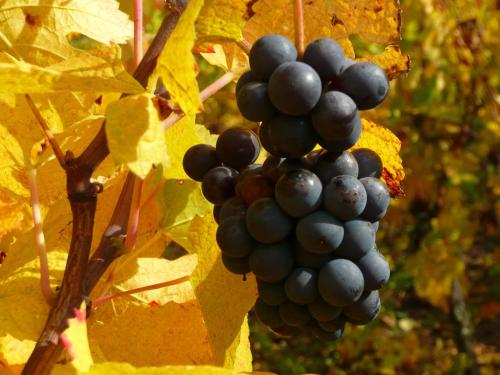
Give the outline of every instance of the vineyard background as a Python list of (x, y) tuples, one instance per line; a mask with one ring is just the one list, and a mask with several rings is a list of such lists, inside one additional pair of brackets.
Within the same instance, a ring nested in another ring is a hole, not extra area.
[[(408, 77), (393, 81), (389, 97), (380, 108), (363, 115), (391, 129), (402, 142), (402, 155), (406, 176), (403, 186), (405, 196), (394, 201), (378, 234), (379, 249), (390, 259), (392, 272), (390, 284), (382, 291), (383, 309), (378, 320), (367, 326), (349, 330), (338, 344), (327, 344), (303, 337), (286, 341), (272, 337), (253, 318), (251, 336), (255, 369), (298, 374), (306, 371), (322, 373), (390, 374), (394, 373), (423, 374), (495, 374), (500, 370), (499, 342), (500, 286), (498, 215), (500, 207), (498, 199), (500, 178), (498, 172), (500, 148), (499, 101), (500, 72), (498, 68), (499, 57), (500, 5), (498, 1), (452, 0), (403, 0), (402, 50), (410, 54), (412, 62)], [(211, 124), (213, 132), (245, 122), (239, 117), (230, 87), (207, 102), (202, 123)], [(200, 59), (202, 87), (222, 73)], [(380, 52), (384, 48), (353, 38), (356, 55)]]

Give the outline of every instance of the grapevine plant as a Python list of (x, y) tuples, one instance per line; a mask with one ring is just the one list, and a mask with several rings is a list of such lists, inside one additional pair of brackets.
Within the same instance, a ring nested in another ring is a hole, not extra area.
[[(3, 163), (0, 200), (2, 223), (0, 230), (0, 368), (8, 373), (38, 374), (88, 372), (150, 373), (153, 365), (158, 373), (230, 373), (251, 370), (247, 314), (253, 308), (260, 321), (284, 338), (298, 332), (329, 340), (341, 338), (345, 322), (362, 325), (374, 319), (381, 307), (378, 291), (389, 279), (389, 266), (375, 246), (375, 234), (392, 198), (401, 194), (400, 183), (404, 176), (399, 155), (400, 141), (388, 130), (369, 120), (369, 110), (380, 104), (389, 90), (389, 81), (407, 72), (409, 61), (395, 43), (399, 39), (400, 11), (397, 1), (314, 2), (282, 1), (173, 0), (156, 6), (163, 19), (143, 56), (142, 0), (134, 1), (133, 24), (115, 0), (87, 1), (18, 1), (0, 4), (5, 21), (1, 28), (0, 157)], [(244, 126), (232, 127), (217, 136), (196, 123), (196, 114), (203, 111), (203, 102), (235, 80), (234, 99), (243, 118), (258, 127), (258, 134)], [(226, 72), (199, 92), (195, 54)], [(352, 34), (387, 45), (381, 54), (357, 58), (348, 37)], [(133, 36), (135, 73), (129, 74), (122, 61), (128, 47), (122, 45)], [(179, 244), (189, 253), (173, 261), (162, 258), (166, 245)]]

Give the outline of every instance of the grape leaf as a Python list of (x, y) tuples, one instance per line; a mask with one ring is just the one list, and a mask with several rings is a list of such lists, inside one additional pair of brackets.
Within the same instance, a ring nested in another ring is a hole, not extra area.
[(56, 63), (74, 55), (77, 51), (68, 42), (67, 35), (73, 32), (81, 33), (97, 41), (105, 44), (116, 43), (124, 43), (133, 36), (133, 25), (126, 14), (119, 10), (119, 3), (114, 0), (4, 0), (0, 6), (0, 18), (5, 21), (2, 26), (0, 42), (0, 51), (6, 51), (16, 58), (41, 66), (46, 66)]
[(87, 337), (86, 310), (87, 308), (85, 303), (83, 302), (80, 308), (75, 310), (75, 317), (67, 320), (68, 327), (61, 333), (61, 339), (72, 360), (71, 359), (71, 364), (76, 370), (87, 373), (93, 364), (92, 356), (91, 355)]
[(45, 93), (65, 91), (86, 91), (132, 93), (140, 93), (145, 90), (132, 76), (125, 71), (121, 61), (121, 49), (116, 45), (112, 47), (107, 47), (86, 52), (81, 52), (66, 60), (47, 67), (42, 67), (21, 61), (6, 63), (0, 63), (0, 90), (4, 93)]
[(242, 0), (205, 0), (199, 16), (196, 22), (196, 29), (199, 40), (215, 40), (228, 39), (236, 41), (243, 40), (242, 30), (245, 23), (244, 16), (246, 12), (246, 1)]
[(191, 51), (194, 45), (195, 39), (195, 32), (194, 23), (203, 4), (203, 0), (193, 0), (189, 1), (176, 26), (158, 59), (157, 66), (157, 70), (171, 98), (181, 109), (186, 115), (192, 115), (199, 111), (202, 107), (198, 87), (196, 80), (195, 61)]
[[(125, 375), (236, 375), (240, 373), (235, 371), (218, 367), (198, 365), (199, 366), (173, 366), (151, 367), (135, 367), (127, 363), (118, 363), (108, 362), (94, 365), (87, 374), (90, 375), (112, 375), (116, 374)], [(75, 375), (74, 369), (67, 365), (56, 365), (53, 372), (53, 375)]]
[(374, 151), (381, 157), (383, 164), (382, 178), (387, 185), (391, 196), (397, 196), (402, 194), (401, 183), (405, 176), (401, 158), (399, 154), (401, 147), (401, 142), (391, 131), (368, 120), (362, 119), (363, 130), (360, 139), (352, 149), (364, 148), (368, 148)]
[(165, 165), (169, 164), (163, 129), (153, 100), (155, 96), (148, 94), (144, 94), (125, 97), (112, 103), (106, 109), (106, 132), (110, 154), (117, 163), (126, 164), (131, 171), (139, 177), (143, 179), (147, 176), (153, 165)]

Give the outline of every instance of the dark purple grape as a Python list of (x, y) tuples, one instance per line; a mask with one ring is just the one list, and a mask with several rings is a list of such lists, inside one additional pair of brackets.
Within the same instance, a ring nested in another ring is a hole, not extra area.
[(313, 173), (304, 169), (299, 169), (287, 173), (281, 176), (275, 186), (275, 199), (283, 210), (292, 217), (300, 218), (306, 215), (318, 208), (321, 203), (322, 195), (322, 184), (318, 177)]
[(318, 322), (318, 325), (326, 332), (334, 333), (340, 330), (343, 331), (345, 324), (345, 319), (346, 318), (341, 315), (339, 315), (339, 316), (329, 321), (322, 322)]
[(349, 320), (358, 325), (362, 325), (367, 323), (375, 319), (379, 312), (381, 307), (381, 304), (379, 296), (379, 292), (377, 290), (365, 293), (354, 303), (350, 305), (343, 308), (343, 312)]
[(222, 164), (217, 155), (214, 147), (207, 144), (197, 144), (188, 149), (183, 158), (183, 167), (186, 174), (192, 179), (196, 181), (202, 181), (206, 173), (212, 169)]
[(333, 306), (329, 304), (320, 297), (319, 296), (316, 300), (309, 304), (308, 303), (308, 308), (310, 313), (313, 318), (320, 322), (327, 322), (332, 320), (338, 317), (342, 312), (341, 308)]
[(247, 71), (241, 75), (237, 82), (235, 90), (236, 94), (237, 94), (242, 87), (246, 84), (252, 82), (257, 81), (257, 80), (254, 76), (251, 71)]
[(315, 70), (308, 65), (300, 62), (288, 62), (281, 65), (274, 71), (269, 80), (268, 87), (268, 93), (272, 103), (282, 113), (294, 116), (305, 115), (315, 107), (321, 95), (322, 89), (321, 81)]
[(269, 121), (263, 121), (259, 128), (259, 136), (261, 144), (262, 147), (270, 154), (275, 156), (279, 156), (279, 153), (276, 147), (272, 141), (270, 135), (270, 128)]
[(220, 225), (220, 213), (222, 206), (223, 205), (214, 205), (213, 208), (213, 215), (214, 219), (218, 225), (219, 223)]
[(316, 131), (322, 139), (333, 140), (349, 136), (353, 131), (355, 124), (353, 120), (357, 113), (357, 108), (355, 103), (350, 97), (339, 91), (329, 91), (322, 95), (318, 103), (311, 113), (311, 117), (313, 126)]
[(375, 245), (375, 232), (370, 222), (362, 220), (357, 219), (344, 222), (344, 234), (342, 242), (336, 250), (334, 254), (335, 256), (356, 261), (368, 253)]
[(219, 223), (230, 217), (235, 216), (240, 217), (244, 217), (246, 212), (246, 207), (245, 203), (240, 197), (234, 197), (229, 199), (220, 207), (219, 218)]
[(304, 249), (302, 245), (301, 246), (299, 242), (295, 242), (295, 260), (298, 265), (302, 267), (311, 268), (316, 268), (316, 269), (320, 268), (329, 261), (333, 259), (333, 254), (329, 253), (323, 254), (313, 253)]
[(292, 230), (293, 223), (291, 219), (279, 206), (273, 198), (261, 198), (252, 203), (247, 210), (246, 222), (249, 233), (259, 242), (267, 244), (279, 242), (287, 237)]
[(262, 299), (258, 298), (254, 306), (254, 310), (257, 317), (260, 322), (265, 325), (272, 328), (278, 328), (284, 326), (284, 323), (280, 315), (278, 306), (272, 306), (265, 303)]
[(244, 201), (247, 206), (252, 204), (255, 201), (259, 199), (268, 197), (272, 197), (274, 192), (274, 185), (272, 181), (267, 177), (260, 173), (247, 173), (246, 175), (238, 179), (236, 186), (236, 194)]
[(363, 275), (365, 283), (364, 288), (365, 291), (370, 291), (379, 289), (388, 282), (390, 275), (390, 268), (386, 260), (378, 250), (374, 249), (359, 259), (356, 263)]
[(288, 62), (295, 61), (297, 57), (297, 52), (295, 47), (290, 40), (280, 35), (270, 34), (262, 37), (254, 43), (249, 54), (249, 61), (252, 72), (254, 76), (261, 80), (268, 80), (272, 73), (282, 64)]
[(333, 140), (329, 140), (321, 139), (319, 140), (319, 144), (326, 150), (334, 152), (341, 152), (346, 150), (350, 148), (356, 144), (359, 139), (361, 135), (362, 129), (361, 121), (359, 116), (357, 113), (353, 120), (354, 124), (354, 127), (352, 132), (349, 136)]
[(386, 75), (383, 69), (376, 64), (369, 62), (358, 62), (345, 69), (335, 82), (336, 89), (345, 93), (353, 99), (360, 110), (365, 110), (374, 108), (384, 100), (389, 90), (389, 83)]
[(304, 53), (303, 62), (313, 67), (317, 72), (323, 81), (327, 82), (335, 78), (339, 75), (345, 59), (343, 48), (335, 40), (328, 38), (321, 38), (315, 40), (308, 45)]
[(323, 254), (333, 252), (341, 243), (343, 239), (344, 230), (341, 222), (325, 211), (318, 210), (299, 220), (296, 227), (296, 236), (300, 244), (307, 250), (314, 253)]
[(250, 270), (249, 261), (248, 257), (238, 258), (230, 257), (223, 254), (222, 253), (221, 258), (222, 262), (228, 271), (234, 274), (240, 275), (244, 275), (251, 272)]
[(219, 247), (224, 255), (239, 258), (248, 256), (253, 249), (257, 244), (247, 231), (244, 217), (232, 216), (225, 219), (217, 229), (216, 236), (216, 240)]
[(325, 187), (324, 190), (323, 202), (326, 209), (337, 218), (344, 221), (351, 220), (359, 216), (365, 208), (367, 200), (367, 197), (365, 189), (362, 183), (355, 177), (348, 175), (342, 175), (334, 177)]
[(390, 199), (389, 191), (384, 183), (375, 177), (366, 177), (359, 180), (361, 181), (366, 191), (367, 195), (367, 201), (366, 206), (361, 215), (362, 218), (371, 222), (376, 222), (384, 217), (387, 211), (389, 205)]
[(314, 148), (318, 141), (318, 137), (313, 128), (308, 117), (299, 117), (280, 114), (271, 119), (267, 124), (269, 139), (273, 148), (273, 152), (280, 156), (291, 158), (298, 158), (310, 152)]
[(358, 177), (358, 167), (356, 159), (347, 151), (342, 152), (328, 152), (321, 154), (316, 163), (314, 169), (315, 174), (319, 177), (324, 186), (328, 184), (332, 178), (341, 175), (349, 175), (354, 177)]
[(275, 115), (276, 111), (269, 98), (267, 91), (267, 83), (263, 82), (250, 82), (243, 86), (238, 92), (236, 98), (238, 108), (243, 117), (250, 121), (258, 122), (271, 119)]
[(260, 245), (255, 248), (250, 255), (249, 260), (250, 268), (257, 278), (263, 281), (270, 283), (278, 282), (286, 278), (293, 266), (293, 252), (289, 243), (285, 242), (280, 242), (280, 243), (269, 245)]
[(208, 171), (205, 175), (202, 182), (202, 190), (203, 194), (208, 201), (214, 204), (223, 204), (228, 199), (235, 195), (235, 187), (236, 177), (238, 176), (238, 172), (232, 168), (224, 166), (219, 166)]
[(294, 303), (304, 305), (313, 302), (318, 297), (317, 280), (317, 273), (314, 269), (306, 268), (295, 268), (288, 277), (285, 282), (285, 291), (288, 298)]
[(370, 149), (366, 148), (360, 148), (352, 151), (352, 155), (357, 159), (359, 169), (358, 178), (373, 177), (380, 178), (382, 173), (382, 161), (378, 154)]
[(280, 316), (285, 323), (290, 326), (295, 327), (299, 327), (304, 325), (311, 319), (311, 315), (310, 315), (306, 306), (301, 305), (288, 301), (279, 306), (279, 310)]
[(260, 144), (257, 136), (255, 133), (248, 129), (240, 127), (226, 129), (219, 137), (216, 146), (217, 155), (224, 164), (237, 169), (241, 169), (255, 162), (260, 152)]
[(319, 272), (318, 283), (319, 293), (324, 300), (331, 305), (340, 307), (347, 306), (355, 302), (362, 294), (364, 286), (364, 281), (362, 273), (354, 263), (346, 259), (334, 259), (326, 264)]
[(275, 306), (279, 305), (283, 303), (287, 300), (283, 282), (273, 283), (268, 283), (261, 280), (257, 280), (257, 285), (259, 296), (259, 298), (269, 305)]

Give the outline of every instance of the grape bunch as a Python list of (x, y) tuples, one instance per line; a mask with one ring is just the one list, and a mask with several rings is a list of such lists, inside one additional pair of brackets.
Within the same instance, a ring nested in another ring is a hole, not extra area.
[[(216, 234), (223, 264), (230, 272), (241, 275), (253, 272), (256, 276), (259, 296), (253, 309), (259, 320), (273, 331), (286, 336), (301, 330), (323, 338), (336, 339), (341, 338), (346, 321), (356, 325), (366, 324), (376, 317), (381, 307), (378, 290), (389, 280), (390, 271), (387, 261), (378, 250), (375, 241), (377, 229), (389, 206), (390, 196), (386, 185), (381, 181), (382, 161), (373, 150), (364, 148), (348, 151), (358, 140), (362, 131), (359, 110), (372, 109), (384, 100), (388, 90), (388, 81), (384, 72), (379, 66), (368, 62), (356, 62), (345, 57), (342, 49), (334, 40), (325, 38), (313, 41), (306, 49), (302, 61), (297, 61), (297, 50), (288, 39), (279, 35), (267, 35), (256, 41), (249, 54), (251, 70), (242, 75), (236, 86), (236, 97), (239, 110), (246, 119), (261, 123), (258, 135), (244, 127), (229, 128), (220, 135), (215, 147), (203, 144), (193, 146), (186, 153), (183, 160), (184, 169), (188, 176), (200, 182), (203, 194), (214, 206), (213, 215), (219, 225)], [(269, 154), (262, 164), (255, 164), (262, 146)]]

